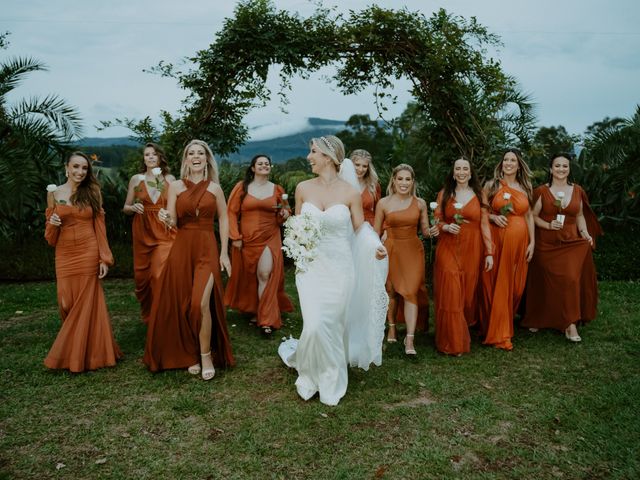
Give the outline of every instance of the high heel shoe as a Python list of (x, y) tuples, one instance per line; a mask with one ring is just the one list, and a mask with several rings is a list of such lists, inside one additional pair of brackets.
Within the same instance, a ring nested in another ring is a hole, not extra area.
[(577, 334), (577, 330), (576, 332), (576, 335), (571, 335), (569, 332), (570, 327), (569, 326), (566, 330), (565, 328), (565, 336), (569, 341), (577, 343), (577, 342), (581, 342), (581, 337)]
[(403, 342), (405, 347), (405, 354), (408, 355), (417, 355), (415, 348), (407, 348), (406, 343), (406, 337), (410, 337), (412, 338), (416, 335), (412, 334), (407, 334)]
[[(202, 379), (206, 381), (211, 380), (215, 375), (215, 369), (213, 366), (210, 368), (203, 368), (202, 371)], [(207, 352), (209, 353), (201, 354), (201, 357), (205, 358), (208, 357), (211, 359), (211, 351)]]
[[(396, 343), (397, 341), (397, 339), (395, 337), (395, 323), (389, 323), (388, 325), (389, 329), (387, 339), (387, 343)], [(394, 330), (394, 336), (393, 338), (389, 337), (389, 335), (391, 331), (392, 327)]]

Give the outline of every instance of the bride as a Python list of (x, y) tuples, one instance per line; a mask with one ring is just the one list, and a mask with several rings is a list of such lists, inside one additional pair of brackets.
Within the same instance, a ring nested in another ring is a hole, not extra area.
[(347, 363), (367, 369), (370, 363), (380, 365), (384, 322), (388, 300), (384, 287), (388, 266), (385, 249), (376, 234), (364, 220), (360, 191), (353, 186), (359, 183), (350, 159), (345, 159), (344, 146), (339, 138), (329, 135), (311, 140), (309, 154), (307, 158), (316, 177), (298, 184), (295, 194), (296, 214), (307, 213), (320, 223), (322, 232), (317, 245), (315, 256), (305, 272), (295, 274), (303, 321), (303, 329), (299, 340), (290, 339), (280, 344), (279, 353), (286, 365), (296, 368), (299, 375), (296, 384), (298, 394), (306, 401), (319, 392), (321, 402), (328, 405), (336, 405), (346, 392), (348, 380)]

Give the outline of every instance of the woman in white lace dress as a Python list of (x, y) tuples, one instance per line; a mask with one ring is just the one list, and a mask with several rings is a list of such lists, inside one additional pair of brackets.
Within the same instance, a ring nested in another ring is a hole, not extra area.
[[(346, 392), (348, 380), (347, 362), (367, 369), (370, 363), (381, 364), (381, 348), (387, 299), (384, 289), (384, 279), (386, 275), (386, 251), (371, 228), (365, 224), (360, 193), (353, 185), (357, 180), (352, 164), (348, 158), (343, 166), (344, 146), (336, 136), (324, 136), (310, 141), (310, 152), (307, 158), (316, 177), (298, 185), (295, 194), (296, 214), (307, 213), (321, 225), (322, 231), (315, 254), (306, 271), (297, 273), (296, 280), (303, 319), (303, 329), (300, 339), (284, 342), (278, 351), (287, 365), (296, 368), (299, 375), (296, 384), (298, 394), (306, 401), (319, 392), (321, 403), (336, 405)], [(363, 291), (362, 284), (369, 283)]]

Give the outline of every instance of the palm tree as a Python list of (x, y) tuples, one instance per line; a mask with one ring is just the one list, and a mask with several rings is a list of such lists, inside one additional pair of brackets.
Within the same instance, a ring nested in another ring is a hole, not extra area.
[[(9, 105), (7, 99), (8, 94), (16, 88), (27, 74), (37, 71), (47, 71), (46, 65), (28, 56), (27, 58), (11, 58), (0, 62), (0, 176), (3, 186), (3, 193), (0, 197), (0, 237), (20, 241), (28, 237), (30, 232), (42, 229), (46, 184), (58, 183), (61, 169), (61, 158), (70, 147), (70, 142), (80, 136), (82, 129), (79, 114), (62, 99), (53, 94), (42, 98), (33, 97), (19, 100)], [(0, 34), (0, 45), (5, 46), (6, 34)]]

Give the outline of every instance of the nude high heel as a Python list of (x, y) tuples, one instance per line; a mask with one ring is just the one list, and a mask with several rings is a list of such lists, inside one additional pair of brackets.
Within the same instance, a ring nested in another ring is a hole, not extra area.
[[(215, 369), (213, 366), (210, 368), (203, 368), (202, 371), (202, 376), (203, 380), (207, 381), (212, 379), (215, 375)], [(201, 354), (201, 357), (205, 358), (207, 357), (211, 358), (211, 351), (208, 352), (204, 354)]]
[[(407, 348), (406, 345), (406, 338), (405, 338), (403, 344), (404, 342), (405, 348), (405, 354), (408, 355), (417, 355), (415, 348)], [(413, 338), (416, 335), (412, 334), (407, 334), (406, 337), (409, 337)]]

